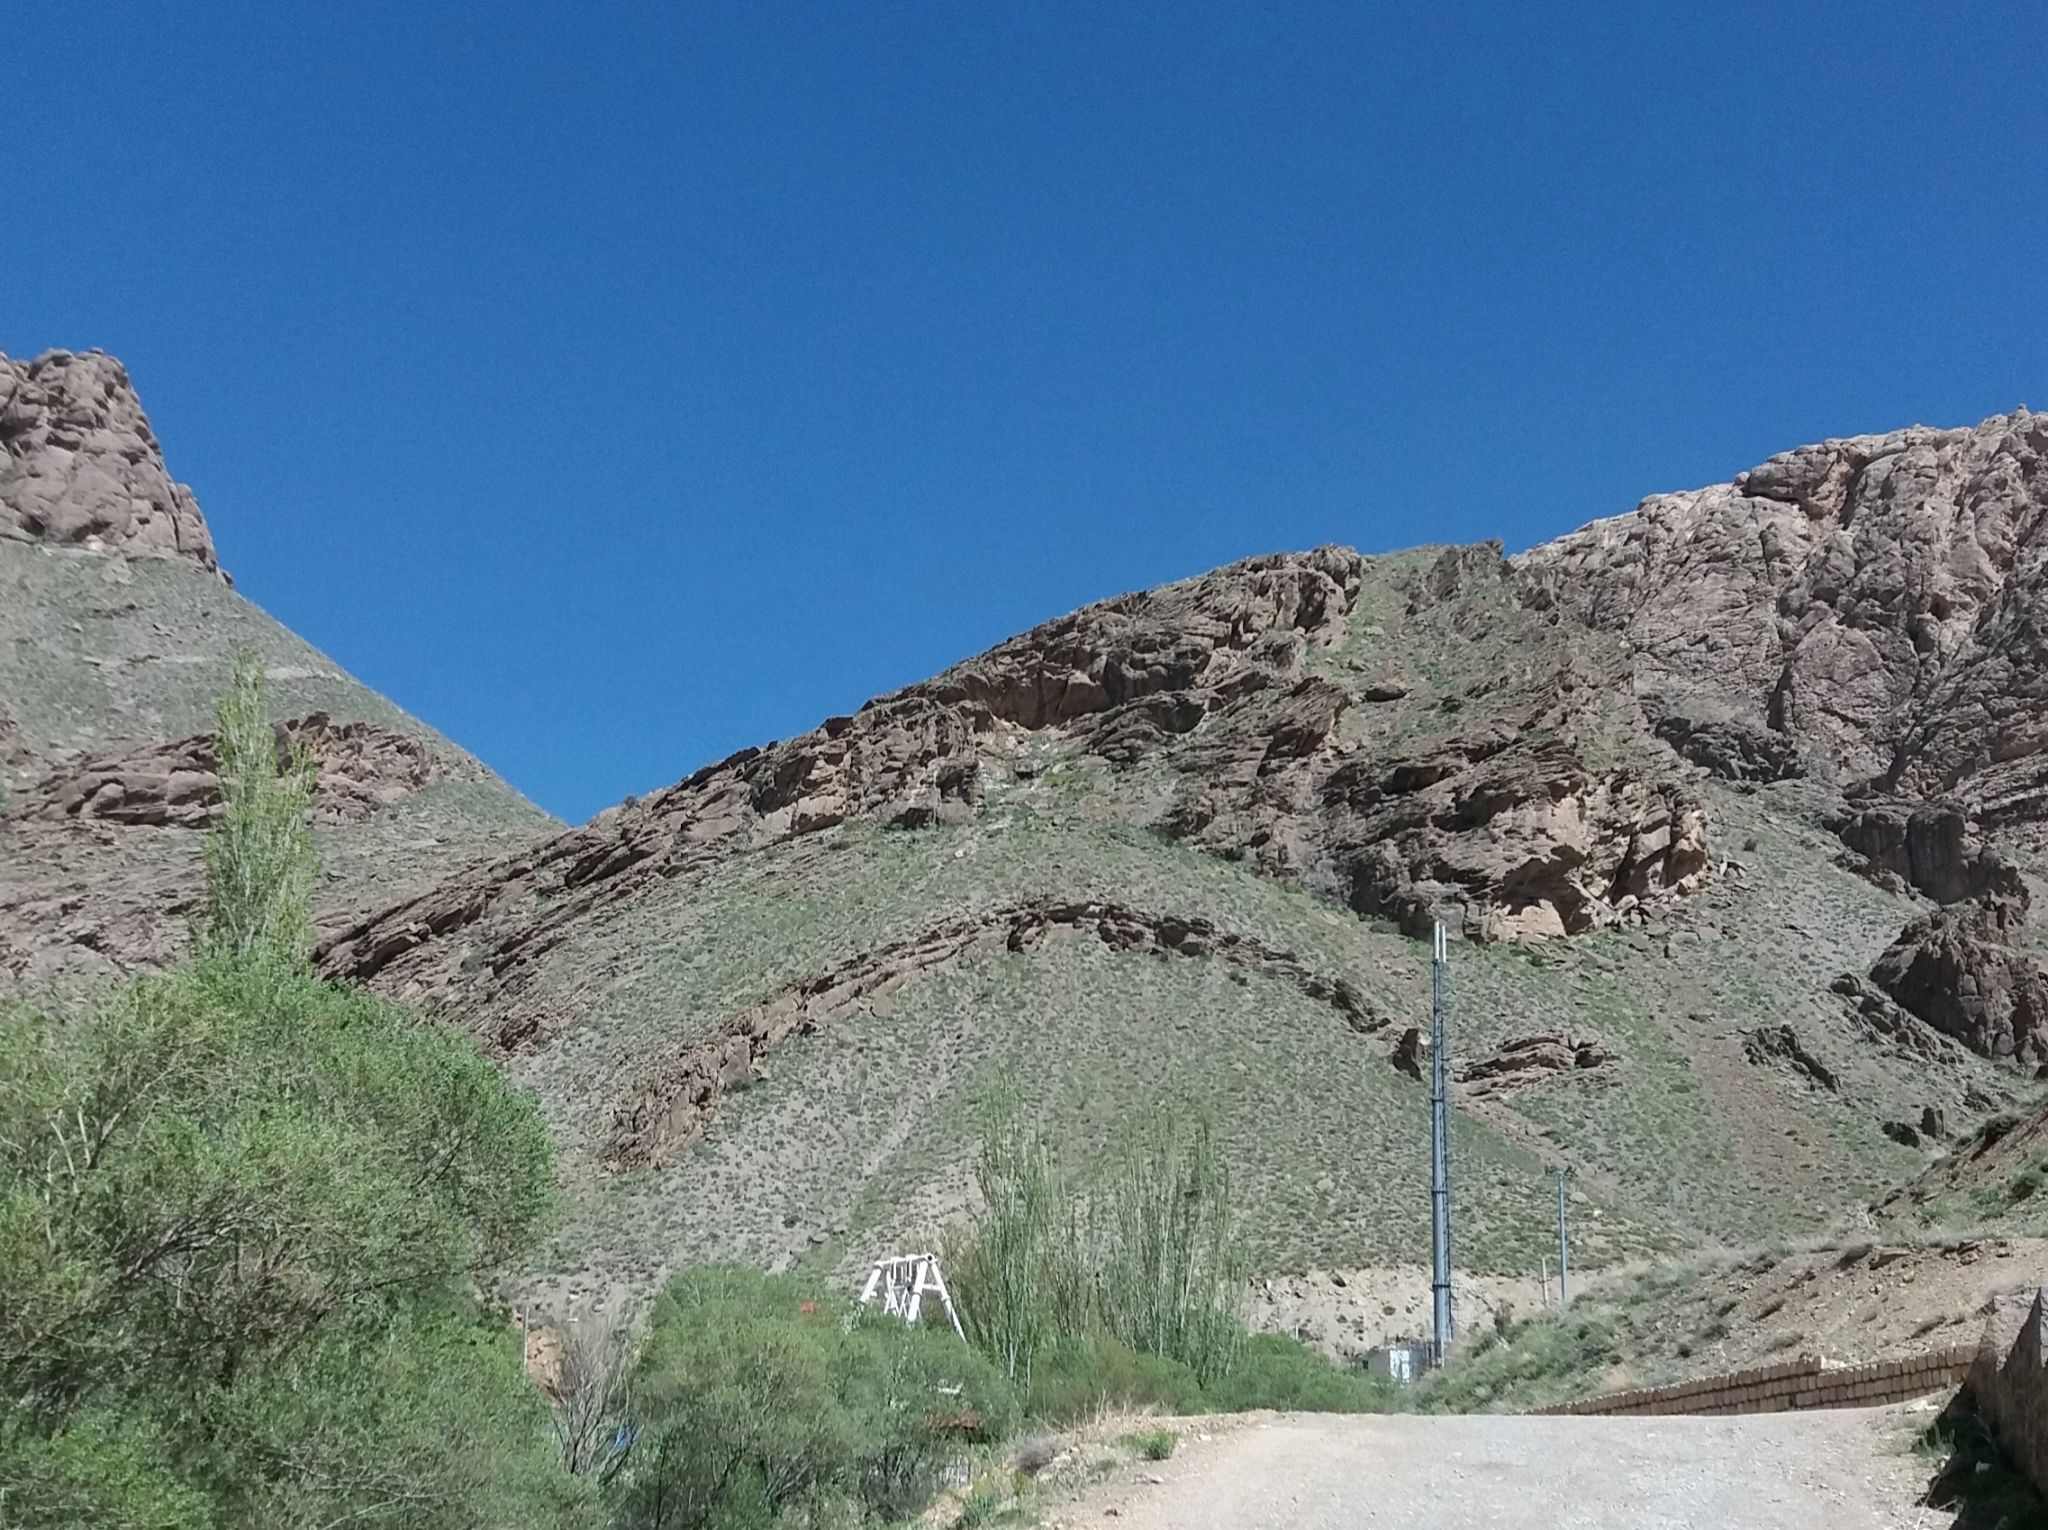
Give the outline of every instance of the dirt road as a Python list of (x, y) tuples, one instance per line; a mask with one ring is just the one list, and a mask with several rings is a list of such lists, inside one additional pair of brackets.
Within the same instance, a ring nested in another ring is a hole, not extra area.
[(1491, 1530), (1946, 1530), (1954, 1517), (1914, 1505), (1931, 1467), (1903, 1448), (1911, 1421), (1896, 1408), (1723, 1418), (1594, 1418), (1275, 1415), (1254, 1419), (1203, 1440), (1189, 1437), (1172, 1460), (1115, 1483), (1055, 1518), (1067, 1530), (1464, 1530), (1484, 1526)]

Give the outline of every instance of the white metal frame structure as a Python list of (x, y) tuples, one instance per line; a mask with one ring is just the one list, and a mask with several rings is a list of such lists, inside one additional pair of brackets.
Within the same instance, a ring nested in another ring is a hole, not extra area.
[(860, 1295), (860, 1302), (872, 1305), (879, 1301), (884, 1311), (914, 1325), (920, 1320), (924, 1296), (936, 1294), (955, 1333), (964, 1339), (964, 1331), (934, 1253), (887, 1257), (874, 1264)]

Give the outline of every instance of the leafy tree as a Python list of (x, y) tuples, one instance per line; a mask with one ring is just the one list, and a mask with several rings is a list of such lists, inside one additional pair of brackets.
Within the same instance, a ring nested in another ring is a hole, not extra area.
[(432, 1530), (578, 1523), (588, 1492), (560, 1469), (510, 1327), (475, 1300), (478, 1277), (531, 1244), (553, 1212), (551, 1148), (537, 1112), (465, 1035), (362, 992), (318, 981), (308, 966), (310, 847), (304, 839), (304, 762), (279, 767), (268, 729), (251, 723), (262, 675), (246, 661), (222, 713), (224, 817), (206, 857), (215, 904), (194, 962), (114, 989), (83, 1022), (66, 1023), (23, 1009), (0, 1015), (0, 1292), (0, 1526), (385, 1527)]
[(209, 899), (201, 949), (208, 955), (241, 958), (264, 955), (299, 966), (308, 961), (314, 944), (309, 901), (319, 870), (307, 820), (316, 782), (314, 764), (302, 746), (293, 743), (279, 769), (280, 740), (267, 712), (264, 672), (253, 653), (245, 649), (238, 657), (231, 689), (218, 706), (215, 744), (224, 814), (205, 844)]

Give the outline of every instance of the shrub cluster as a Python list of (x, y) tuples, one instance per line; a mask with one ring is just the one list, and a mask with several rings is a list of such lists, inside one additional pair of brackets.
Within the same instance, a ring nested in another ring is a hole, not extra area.
[(478, 1274), (530, 1244), (553, 1211), (551, 1148), (537, 1112), (464, 1035), (311, 975), (306, 900), (313, 878), (302, 759), (280, 774), (257, 669), (245, 661), (222, 713), (224, 819), (207, 846), (210, 912), (194, 962), (117, 988), (86, 1018), (63, 1021), (19, 1007), (0, 1015), (0, 1291), (0, 1522), (12, 1527), (408, 1526), (426, 1530), (588, 1524), (595, 1509), (584, 1486), (560, 1470), (512, 1331), (475, 1299)]
[(992, 1101), (976, 1172), (983, 1205), (976, 1222), (946, 1249), (947, 1274), (970, 1339), (1018, 1384), (1031, 1417), (1056, 1424), (1110, 1406), (1156, 1408), (1179, 1413), (1264, 1407), (1378, 1412), (1391, 1402), (1390, 1385), (1336, 1364), (1289, 1337), (1246, 1334), (1242, 1314), (1246, 1263), (1236, 1236), (1228, 1171), (1207, 1127), (1164, 1110), (1141, 1121), (1085, 1194), (1063, 1183), (1047, 1146), (1029, 1125), (1014, 1087), (1004, 1085)]
[(627, 1459), (614, 1480), (612, 1523), (620, 1530), (744, 1530), (781, 1524), (894, 1522), (924, 1507), (968, 1443), (1007, 1436), (1017, 1417), (1013, 1392), (994, 1364), (947, 1333), (909, 1325), (803, 1278), (716, 1266), (683, 1273), (672, 1280), (657, 1301), (633, 1371), (633, 1416), (620, 1441)]

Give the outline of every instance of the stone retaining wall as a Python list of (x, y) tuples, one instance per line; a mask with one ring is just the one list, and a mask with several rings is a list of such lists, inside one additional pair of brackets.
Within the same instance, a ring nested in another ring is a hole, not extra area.
[(1844, 1367), (1810, 1356), (1774, 1365), (1660, 1387), (1630, 1390), (1539, 1410), (1547, 1414), (1625, 1416), (1750, 1414), (1804, 1409), (1878, 1406), (1960, 1386), (1979, 1360), (1980, 1346), (1947, 1348), (1911, 1358)]
[(2005, 1342), (1997, 1316), (1990, 1323), (1968, 1382), (1977, 1407), (2004, 1451), (2044, 1494), (2048, 1496), (2048, 1287), (2037, 1291), (2015, 1336)]

